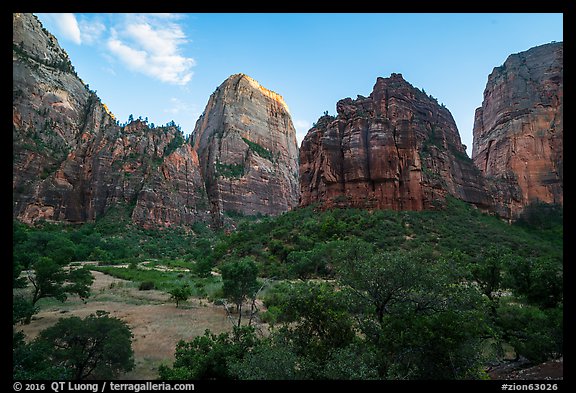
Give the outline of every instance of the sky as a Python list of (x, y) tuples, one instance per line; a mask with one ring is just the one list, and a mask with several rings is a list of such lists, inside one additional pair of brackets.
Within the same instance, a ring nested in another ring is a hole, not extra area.
[(298, 145), (312, 125), (325, 111), (336, 116), (336, 101), (347, 97), (369, 96), (378, 77), (389, 77), (391, 73), (401, 73), (406, 81), (436, 98), (452, 113), (469, 156), (472, 150), (472, 133), (475, 109), (481, 105), (488, 76), (495, 67), (502, 65), (508, 56), (545, 43), (563, 41), (563, 15), (559, 13), (317, 13), (248, 13), (148, 14), (126, 13), (105, 14), (91, 13), (37, 13), (41, 23), (58, 39), (60, 46), (66, 50), (80, 78), (93, 89), (121, 123), (126, 122), (129, 116), (147, 118), (150, 123), (161, 125), (174, 120), (186, 134), (191, 133), (210, 96), (221, 83), (232, 74), (243, 73), (258, 81), (261, 85), (282, 95), (289, 108), (296, 129)]

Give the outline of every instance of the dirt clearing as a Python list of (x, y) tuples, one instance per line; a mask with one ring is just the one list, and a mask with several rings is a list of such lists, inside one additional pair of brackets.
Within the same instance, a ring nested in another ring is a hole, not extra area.
[(41, 303), (41, 311), (35, 315), (30, 325), (19, 325), (15, 328), (21, 330), (32, 340), (42, 330), (55, 324), (59, 318), (74, 316), (83, 318), (100, 310), (109, 312), (110, 316), (119, 318), (128, 324), (133, 334), (133, 346), (135, 361), (135, 370), (124, 375), (119, 379), (158, 379), (158, 367), (162, 364), (172, 364), (176, 345), (179, 340), (187, 340), (203, 334), (207, 328), (214, 333), (230, 331), (232, 327), (224, 309), (204, 300), (193, 298), (181, 304), (178, 309), (169, 299), (171, 295), (157, 290), (139, 291), (136, 283), (112, 277), (97, 271), (91, 271), (95, 279), (92, 288), (92, 295), (85, 303), (77, 298), (71, 298), (64, 303), (49, 301)]

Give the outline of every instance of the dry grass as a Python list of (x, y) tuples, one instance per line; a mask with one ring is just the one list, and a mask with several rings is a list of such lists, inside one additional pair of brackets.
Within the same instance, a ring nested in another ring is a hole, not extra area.
[(216, 333), (231, 331), (231, 324), (227, 317), (224, 309), (200, 299), (191, 299), (176, 308), (174, 303), (169, 300), (169, 295), (158, 290), (140, 291), (134, 283), (109, 276), (97, 271), (91, 271), (95, 279), (92, 288), (92, 295), (85, 304), (79, 299), (71, 298), (65, 303), (46, 302), (29, 325), (17, 326), (31, 339), (37, 336), (40, 331), (55, 324), (59, 318), (71, 316), (85, 317), (99, 310), (103, 310), (126, 322), (133, 332), (133, 347), (136, 365), (133, 371), (122, 376), (121, 379), (157, 379), (159, 365), (173, 363), (176, 344), (180, 340), (189, 340), (196, 336), (202, 335), (207, 328)]

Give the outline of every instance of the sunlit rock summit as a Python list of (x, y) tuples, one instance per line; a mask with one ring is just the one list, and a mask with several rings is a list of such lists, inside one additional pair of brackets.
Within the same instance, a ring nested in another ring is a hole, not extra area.
[(287, 106), (281, 96), (263, 87), (250, 77), (240, 74), (231, 76), (213, 94), (193, 134), (193, 144), (174, 123), (159, 127), (151, 127), (141, 118), (121, 126), (99, 98), (77, 75), (66, 53), (33, 14), (13, 14), (13, 216), (27, 224), (42, 220), (77, 223), (94, 221), (116, 206), (126, 210), (134, 223), (146, 227), (164, 227), (174, 225), (190, 225), (198, 221), (221, 226), (224, 212), (272, 215), (284, 212), (297, 205), (299, 193), (298, 182), (298, 151), (293, 124)]
[(298, 182), (298, 149), (295, 130), (286, 104), (281, 96), (263, 87), (255, 80), (244, 74), (234, 74), (224, 81), (211, 96), (203, 113), (197, 122), (193, 133), (194, 147), (199, 157), (208, 195), (212, 205), (212, 209), (220, 214), (228, 211), (250, 215), (258, 214), (273, 215), (290, 210), (298, 204), (299, 191)]

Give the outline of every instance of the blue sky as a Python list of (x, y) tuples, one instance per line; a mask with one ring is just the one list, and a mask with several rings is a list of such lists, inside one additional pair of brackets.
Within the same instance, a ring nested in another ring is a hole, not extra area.
[(383, 13), (323, 13), (145, 14), (91, 14), (37, 14), (45, 27), (56, 36), (61, 46), (67, 51), (78, 74), (100, 97), (122, 123), (132, 114), (136, 118), (141, 116), (158, 125), (174, 120), (187, 134), (192, 131), (212, 92), (231, 74), (244, 73), (259, 81), (261, 85), (282, 95), (290, 109), (299, 143), (313, 123), (326, 111), (334, 115), (337, 101), (343, 98), (370, 94), (378, 76), (387, 77), (392, 73), (401, 73), (408, 82), (434, 96), (450, 110), (456, 122), (463, 142), (471, 154), (474, 111), (481, 104), (488, 75), (494, 67), (501, 65), (509, 55), (552, 41), (563, 41), (563, 15), (550, 13), (464, 13), (389, 14)]

